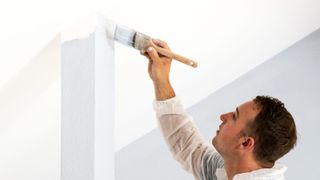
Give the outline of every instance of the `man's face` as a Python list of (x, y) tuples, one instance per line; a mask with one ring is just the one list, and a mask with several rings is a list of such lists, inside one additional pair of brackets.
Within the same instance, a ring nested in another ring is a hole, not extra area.
[(239, 106), (235, 109), (235, 111), (227, 113), (221, 115), (220, 118), (222, 122), (219, 127), (219, 128), (216, 132), (216, 136), (212, 139), (212, 143), (213, 145), (221, 155), (223, 155), (234, 154), (243, 142), (244, 140), (243, 131), (244, 133), (248, 122), (253, 120), (259, 112), (254, 102), (253, 101), (249, 101)]

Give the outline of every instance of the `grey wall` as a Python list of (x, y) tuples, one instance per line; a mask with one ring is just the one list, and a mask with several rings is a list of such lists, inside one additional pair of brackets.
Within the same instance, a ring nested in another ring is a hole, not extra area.
[[(255, 68), (228, 85), (222, 88), (188, 109), (188, 111), (194, 118), (205, 138), (210, 141), (219, 123), (219, 115), (224, 112), (233, 111), (236, 106), (259, 95), (270, 95), (278, 98), (284, 102), (287, 108), (295, 118), (299, 136), (297, 147), (283, 158), (279, 160), (289, 167), (285, 177), (292, 180), (304, 178), (310, 180), (320, 178), (320, 172), (318, 167), (320, 147), (320, 142), (317, 134), (320, 124), (319, 116), (320, 104), (320, 82), (320, 29), (308, 36), (264, 63)], [(144, 137), (129, 145), (116, 153), (116, 180), (135, 179), (169, 180), (176, 179), (193, 179), (192, 176), (182, 170), (169, 153), (167, 148), (158, 130), (157, 128)]]

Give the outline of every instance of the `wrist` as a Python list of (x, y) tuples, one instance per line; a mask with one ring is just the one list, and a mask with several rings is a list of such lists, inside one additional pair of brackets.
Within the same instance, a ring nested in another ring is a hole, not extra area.
[(161, 101), (175, 97), (175, 93), (170, 83), (170, 81), (164, 81), (162, 82), (154, 82), (154, 84), (156, 100)]
[(153, 84), (156, 85), (163, 86), (161, 85), (166, 85), (170, 84), (170, 82), (169, 78), (163, 78), (161, 79), (153, 80)]

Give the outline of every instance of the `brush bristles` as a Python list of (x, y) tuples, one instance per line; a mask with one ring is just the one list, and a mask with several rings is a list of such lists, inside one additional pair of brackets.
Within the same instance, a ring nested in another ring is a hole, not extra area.
[(136, 32), (135, 31), (130, 29), (126, 27), (117, 25), (115, 31), (114, 39), (119, 42), (126, 45), (133, 47), (134, 47), (134, 41)]
[(124, 26), (118, 25), (117, 24), (115, 31), (114, 39), (119, 42), (126, 45), (134, 48), (141, 51), (145, 50), (147, 47), (151, 45), (151, 37), (148, 36), (139, 32), (137, 32)]
[(151, 37), (148, 36), (144, 34), (137, 32), (135, 36), (134, 44), (134, 48), (135, 48), (141, 51), (141, 50), (145, 50), (147, 48), (151, 45)]

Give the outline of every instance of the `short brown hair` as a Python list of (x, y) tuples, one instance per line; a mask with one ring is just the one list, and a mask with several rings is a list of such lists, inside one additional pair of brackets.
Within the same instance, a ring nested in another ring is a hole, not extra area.
[(294, 120), (291, 114), (287, 110), (284, 105), (281, 101), (275, 98), (268, 96), (258, 96), (253, 100), (259, 110), (259, 112), (253, 121), (248, 126), (249, 133), (248, 135), (253, 137), (255, 141), (254, 153), (256, 158), (259, 162), (266, 163), (273, 163), (291, 150), (296, 144), (297, 137), (296, 132), (296, 128)]

